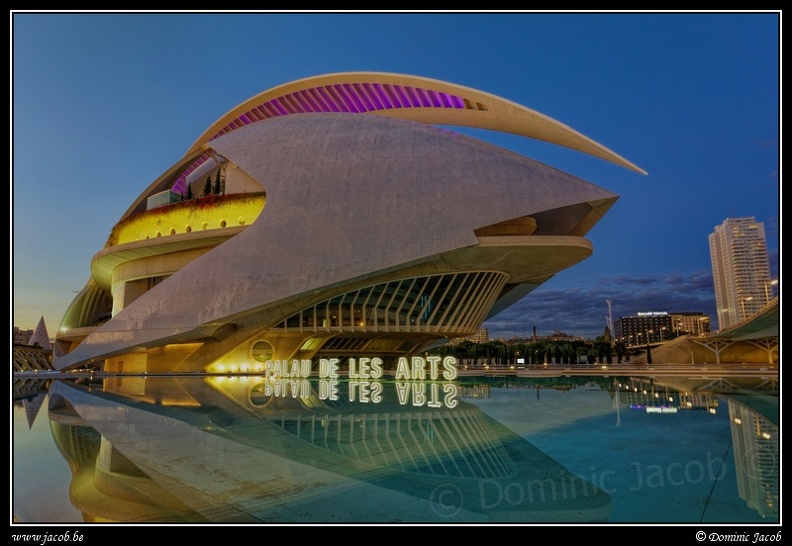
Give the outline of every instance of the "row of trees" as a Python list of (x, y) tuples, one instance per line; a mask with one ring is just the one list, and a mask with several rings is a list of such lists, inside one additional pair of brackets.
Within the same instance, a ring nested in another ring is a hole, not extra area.
[(525, 365), (539, 365), (552, 363), (574, 365), (585, 360), (589, 363), (621, 363), (630, 357), (625, 342), (612, 342), (603, 335), (593, 340), (575, 340), (569, 341), (543, 340), (520, 342), (506, 342), (499, 340), (492, 340), (482, 343), (466, 340), (456, 344), (448, 344), (429, 350), (426, 354), (455, 357), (461, 362), (484, 363), (502, 366), (514, 365), (522, 358)]
[[(207, 176), (203, 190), (198, 197), (204, 197), (210, 195), (220, 195), (225, 193), (225, 180), (221, 176), (221, 169), (218, 168), (214, 182), (212, 181), (211, 176)], [(192, 187), (189, 183), (187, 187), (186, 199), (190, 200), (194, 198)]]

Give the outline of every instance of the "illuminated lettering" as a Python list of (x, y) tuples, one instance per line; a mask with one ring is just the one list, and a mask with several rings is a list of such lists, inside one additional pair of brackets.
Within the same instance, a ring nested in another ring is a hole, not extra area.
[[(350, 402), (356, 402), (356, 395), (357, 389), (362, 383), (358, 381), (350, 381), (348, 385), (349, 392), (348, 395)], [(351, 369), (351, 363), (350, 365), (350, 371)], [(350, 374), (351, 377), (351, 371)]]
[(381, 395), (383, 387), (380, 382), (356, 381), (349, 381), (349, 399), (354, 402), (358, 398), (360, 402), (365, 403), (371, 402), (376, 404), (381, 402), (382, 398)]
[(458, 374), (457, 359), (452, 356), (446, 356), (443, 360), (443, 369), (444, 367), (443, 375), (444, 379), (449, 380), (453, 380), (457, 378)]
[(430, 369), (430, 379), (434, 381), (438, 379), (439, 375), (439, 371), (438, 367), (442, 359), (440, 356), (427, 356), (426, 360), (429, 365)]
[(408, 362), (406, 357), (399, 357), (397, 364), (397, 370), (396, 368), (395, 378), (397, 381), (402, 380), (407, 380), (411, 378)]
[(401, 406), (406, 405), (409, 399), (409, 395), (410, 383), (402, 383), (396, 382), (395, 385), (398, 400)]
[(430, 396), (427, 403), (428, 407), (435, 408), (439, 408), (443, 406), (439, 398), (439, 383), (430, 383)]
[(370, 358), (360, 358), (360, 374), (361, 378), (370, 378), (370, 370), (371, 372), (370, 363)]
[(264, 389), (265, 395), (279, 397), (306, 398), (311, 396), (311, 385), (309, 380), (305, 379), (281, 379), (273, 378), (264, 381)]
[[(457, 385), (453, 384), (448, 384), (417, 382), (394, 382), (395, 387), (399, 404), (403, 406), (410, 404), (415, 407), (420, 407), (425, 405), (432, 408), (440, 408), (444, 405), (449, 408), (453, 408), (457, 406), (458, 402), (457, 398), (459, 393)], [(374, 384), (379, 386), (381, 393), (381, 384), (375, 382)], [(378, 403), (373, 396), (372, 401)], [(429, 387), (427, 393), (427, 384)]]
[(371, 390), (371, 401), (376, 404), (380, 403), (382, 400), (382, 393), (383, 387), (380, 382), (373, 382)]
[(371, 378), (378, 379), (382, 377), (383, 373), (383, 363), (382, 359), (378, 357), (371, 358)]
[(339, 376), (338, 371), (340, 362), (338, 358), (332, 358), (330, 359), (320, 359), (319, 376), (322, 378), (336, 378)]
[[(408, 380), (422, 381), (453, 380), (458, 377), (457, 358), (450, 356), (443, 357), (430, 355), (425, 357), (418, 356), (398, 358), (394, 375), (395, 380), (399, 381)], [(298, 379), (311, 378), (314, 362), (310, 359), (279, 359), (277, 360), (266, 360), (264, 364), (264, 377), (270, 377)], [(348, 359), (349, 366), (348, 375), (349, 379), (381, 379), (384, 375), (384, 363), (381, 357), (356, 357)], [(334, 379), (341, 377), (340, 358), (319, 358), (318, 377), (324, 379)]]
[(308, 387), (308, 391), (310, 394), (311, 386), (309, 382), (305, 380), (300, 381), (299, 379), (293, 379), (289, 381), (289, 385), (292, 390), (292, 398), (296, 398), (302, 396), (306, 396), (300, 393), (306, 389), (300, 388), (304, 383)]
[(319, 380), (319, 396), (321, 400), (325, 400), (338, 401), (338, 381), (336, 380), (331, 381), (325, 380)]
[(444, 402), (447, 408), (455, 408), (458, 404), (457, 395), (458, 397), (458, 389), (457, 385), (453, 384), (445, 384), (443, 387), (445, 394)]
[(412, 405), (416, 407), (419, 407), (424, 405), (426, 401), (426, 383), (412, 383), (412, 396), (413, 400)]
[(357, 371), (357, 363), (355, 358), (349, 358), (349, 368), (348, 377), (351, 379), (358, 379), (360, 378)]
[(311, 376), (312, 362), (310, 359), (292, 359), (291, 361), (285, 360), (278, 360), (272, 361), (268, 359), (265, 363), (265, 375), (286, 378), (307, 378)]
[(355, 358), (349, 358), (349, 379), (376, 379), (381, 377), (383, 372), (382, 365), (383, 363), (381, 358), (373, 358), (361, 357), (358, 362)]
[(417, 380), (425, 380), (426, 378), (425, 368), (426, 364), (426, 360), (421, 357), (416, 356), (412, 358), (412, 379)]

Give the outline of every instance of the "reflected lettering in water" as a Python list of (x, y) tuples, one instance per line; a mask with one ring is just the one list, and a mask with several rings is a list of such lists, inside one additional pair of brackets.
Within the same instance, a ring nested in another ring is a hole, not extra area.
[[(48, 419), (50, 436), (68, 468), (68, 496), (79, 520), (89, 522), (513, 522), (778, 521), (778, 385), (763, 379), (725, 379), (574, 377), (543, 378), (463, 377), (450, 381), (361, 380), (243, 376), (158, 377), (141, 375), (49, 380), (17, 380), (14, 385), (17, 410), (24, 413), (27, 430), (15, 430), (16, 439), (33, 432), (35, 420)], [(15, 514), (23, 521), (40, 521), (44, 492), (33, 490), (15, 470)], [(674, 441), (692, 443), (681, 448)]]

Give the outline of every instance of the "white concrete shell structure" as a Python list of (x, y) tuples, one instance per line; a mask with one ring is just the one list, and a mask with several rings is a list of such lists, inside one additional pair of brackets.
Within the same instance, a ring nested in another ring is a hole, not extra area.
[[(93, 365), (111, 371), (255, 371), (265, 359), (308, 359), (362, 355), (389, 358), (412, 355), (443, 339), (464, 336), (556, 274), (590, 256), (593, 244), (584, 237), (619, 196), (567, 173), (518, 154), (438, 126), (458, 125), (508, 132), (569, 147), (645, 174), (630, 162), (566, 126), (529, 109), (476, 90), (421, 77), (378, 73), (341, 73), (308, 78), (277, 87), (246, 101), (214, 123), (176, 164), (152, 183), (128, 209), (91, 265), (91, 278), (66, 312), (56, 337), (53, 365), (60, 370)], [(170, 196), (187, 193), (187, 199), (153, 207), (164, 191)]]

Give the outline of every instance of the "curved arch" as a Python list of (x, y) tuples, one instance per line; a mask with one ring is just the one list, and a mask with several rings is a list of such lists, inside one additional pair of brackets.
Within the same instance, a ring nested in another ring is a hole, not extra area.
[(346, 72), (309, 77), (274, 87), (251, 98), (229, 111), (206, 130), (189, 149), (186, 155), (192, 155), (210, 141), (241, 127), (269, 118), (295, 114), (339, 112), (376, 114), (424, 123), (486, 129), (523, 136), (555, 144), (591, 155), (643, 174), (647, 172), (621, 156), (571, 128), (545, 115), (494, 95), (459, 85), (419, 76), (372, 72)]

